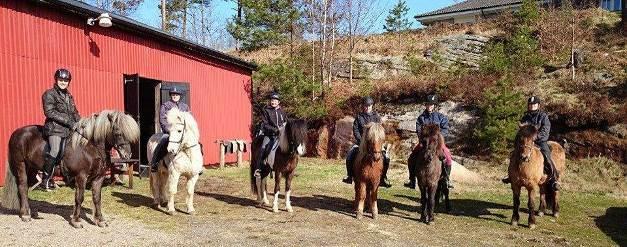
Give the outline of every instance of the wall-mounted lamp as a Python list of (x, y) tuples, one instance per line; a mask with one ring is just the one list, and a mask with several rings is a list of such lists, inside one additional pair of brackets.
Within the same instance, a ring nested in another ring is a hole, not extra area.
[(91, 26), (95, 25), (95, 21), (98, 21), (98, 25), (102, 27), (111, 27), (112, 25), (112, 19), (109, 15), (108, 13), (102, 13), (99, 17), (95, 18), (88, 18), (87, 23), (87, 24)]

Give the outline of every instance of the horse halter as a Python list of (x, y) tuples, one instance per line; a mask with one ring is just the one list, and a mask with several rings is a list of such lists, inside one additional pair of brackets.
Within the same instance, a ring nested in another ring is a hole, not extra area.
[(185, 147), (182, 146), (184, 145), (181, 145), (184, 139), (184, 136), (186, 132), (186, 122), (184, 119), (183, 123), (178, 123), (176, 124), (183, 125), (183, 128), (180, 139), (177, 141), (171, 141), (169, 140), (170, 143), (174, 143), (179, 144), (179, 145), (178, 151), (174, 153), (176, 154), (180, 153), (182, 151), (187, 150), (199, 145), (199, 143), (197, 143), (193, 145)]

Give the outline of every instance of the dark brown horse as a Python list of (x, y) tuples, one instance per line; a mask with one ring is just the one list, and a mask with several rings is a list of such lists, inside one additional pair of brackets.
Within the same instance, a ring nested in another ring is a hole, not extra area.
[[(139, 127), (132, 117), (121, 112), (107, 110), (79, 120), (67, 141), (60, 167), (66, 177), (67, 181), (73, 180), (76, 189), (74, 210), (70, 221), (71, 225), (77, 228), (81, 228), (80, 212), (87, 183), (91, 182), (95, 210), (94, 214), (95, 222), (99, 227), (107, 226), (101, 211), (101, 188), (106, 171), (110, 169), (111, 163), (108, 151), (112, 148), (116, 149), (123, 158), (131, 158), (131, 144), (139, 139)], [(12, 209), (19, 209), (19, 215), (25, 223), (31, 220), (31, 215), (37, 217), (37, 212), (31, 213), (28, 198), (28, 186), (36, 183), (38, 171), (43, 168), (46, 142), (42, 134), (43, 126), (33, 125), (23, 127), (14, 131), (9, 140), (9, 169), (7, 169), (7, 179), (4, 190), (3, 206)]]
[(450, 210), (449, 192), (445, 182), (441, 179), (442, 173), (442, 163), (441, 159), (444, 155), (442, 152), (442, 147), (444, 144), (444, 139), (440, 132), (439, 125), (429, 124), (423, 126), (419, 142), (408, 159), (408, 163), (413, 163), (416, 170), (418, 185), (421, 194), (420, 198), (421, 202), (421, 218), (427, 225), (434, 221), (433, 211), (439, 199), (438, 194), (442, 193), (445, 197), (446, 211)]
[(361, 219), (363, 215), (365, 201), (368, 201), (371, 211), (373, 220), (378, 217), (378, 204), (377, 206), (378, 191), (382, 170), (383, 172), (384, 152), (385, 130), (382, 124), (373, 122), (365, 126), (363, 139), (360, 144), (354, 167), (355, 181), (354, 185), (355, 191), (354, 208), (356, 212), (356, 218)]
[[(299, 161), (299, 157), (305, 153), (307, 133), (307, 123), (303, 120), (288, 120), (285, 126), (280, 128), (278, 142), (279, 146), (276, 151), (273, 168), (264, 163), (261, 172), (261, 177), (257, 179), (254, 175), (255, 168), (251, 165), (250, 176), (251, 190), (256, 194), (259, 205), (269, 205), (267, 197), (267, 178), (270, 173), (274, 171), (275, 186), (274, 191), (273, 212), (279, 212), (278, 202), (279, 198), (281, 177), (285, 177), (286, 192), (285, 203), (287, 212), (293, 212), (290, 199), (291, 193), (291, 185), (295, 170)], [(253, 154), (251, 164), (255, 164), (260, 152), (255, 151), (260, 149), (263, 141), (263, 135), (253, 141)]]
[[(546, 207), (546, 194), (551, 199), (553, 212), (555, 217), (559, 217), (559, 193), (556, 191), (546, 182), (547, 178), (543, 171), (544, 163), (544, 158), (539, 148), (535, 146), (534, 141), (538, 133), (537, 127), (533, 125), (526, 125), (521, 125), (516, 137), (514, 151), (511, 153), (508, 173), (511, 180), (511, 186), (513, 194), (513, 214), (511, 224), (517, 226), (519, 220), (520, 196), (522, 187), (526, 188), (528, 193), (529, 227), (532, 229), (536, 227), (535, 210), (535, 199), (537, 191), (539, 191), (541, 200), (540, 205), (539, 216), (544, 215)], [(565, 169), (565, 150), (560, 144), (550, 141), (548, 143), (551, 149), (552, 159), (556, 170), (560, 176), (558, 180), (561, 178)]]

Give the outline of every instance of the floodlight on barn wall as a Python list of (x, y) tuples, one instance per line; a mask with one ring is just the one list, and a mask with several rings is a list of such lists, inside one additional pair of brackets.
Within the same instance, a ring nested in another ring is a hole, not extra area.
[(112, 19), (108, 13), (102, 13), (99, 17), (95, 18), (88, 18), (87, 23), (88, 25), (93, 26), (95, 23), (95, 21), (98, 21), (99, 26), (104, 27), (111, 27), (112, 25)]

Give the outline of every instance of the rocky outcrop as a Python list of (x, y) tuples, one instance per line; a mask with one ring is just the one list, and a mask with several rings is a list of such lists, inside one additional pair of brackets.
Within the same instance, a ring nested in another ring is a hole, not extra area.
[[(403, 57), (397, 56), (382, 56), (374, 54), (356, 54), (353, 59), (353, 79), (367, 79), (380, 80), (380, 79), (411, 75), (411, 72), (408, 64)], [(334, 76), (341, 78), (349, 78), (350, 74), (349, 59), (343, 59), (338, 61), (337, 65), (333, 68)]]
[(484, 57), (482, 54), (483, 49), (490, 39), (487, 37), (476, 35), (462, 34), (464, 35), (458, 35), (450, 36), (438, 39), (436, 42), (435, 48), (429, 53), (433, 54), (429, 58), (431, 61), (443, 67), (448, 68), (460, 64), (473, 68), (478, 68), (480, 61)]

